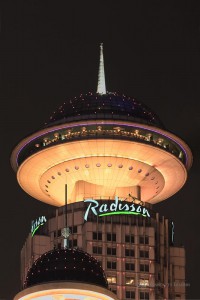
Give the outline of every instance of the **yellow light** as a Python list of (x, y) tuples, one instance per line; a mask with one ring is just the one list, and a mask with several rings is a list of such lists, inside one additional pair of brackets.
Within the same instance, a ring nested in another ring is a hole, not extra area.
[[(139, 185), (142, 190), (142, 200), (146, 202), (155, 203), (169, 197), (179, 190), (185, 182), (187, 176), (187, 172), (180, 160), (168, 152), (156, 147), (136, 142), (113, 140), (96, 139), (74, 142), (70, 142), (46, 148), (29, 157), (20, 167), (17, 174), (18, 182), (25, 191), (35, 198), (50, 204), (60, 206), (64, 204), (64, 191), (63, 187), (67, 182), (68, 186), (69, 203), (77, 200), (71, 196), (79, 181), (84, 181), (85, 187), (89, 190), (93, 184), (99, 189), (100, 195), (111, 196), (112, 200), (116, 195), (122, 196), (131, 192), (130, 188)], [(152, 177), (159, 182), (159, 191), (155, 186)], [(45, 185), (50, 182), (47, 196)], [(86, 174), (85, 172), (86, 164), (90, 165)], [(108, 171), (108, 163), (113, 165)], [(130, 171), (129, 167), (133, 165), (133, 169)], [(75, 170), (75, 166), (79, 166), (79, 169)], [(121, 164), (124, 168), (118, 168)], [(57, 176), (58, 172), (63, 175)], [(149, 173), (148, 178), (144, 175)], [(141, 168), (142, 172), (138, 173)], [(96, 164), (100, 164), (98, 168)], [(68, 168), (69, 172), (65, 172)], [(51, 179), (54, 175), (54, 180)], [(100, 191), (100, 185), (102, 190)]]
[(51, 299), (57, 299), (61, 300), (61, 299), (94, 300), (117, 300), (117, 296), (113, 293), (107, 289), (95, 285), (79, 283), (71, 282), (55, 282), (51, 283), (37, 285), (26, 289), (17, 294), (14, 298), (14, 300), (37, 300), (42, 299), (46, 300)]

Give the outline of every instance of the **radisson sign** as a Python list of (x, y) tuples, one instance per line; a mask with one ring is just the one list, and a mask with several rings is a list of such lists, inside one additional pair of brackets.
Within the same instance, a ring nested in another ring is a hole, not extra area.
[(125, 202), (121, 200), (116, 196), (114, 201), (109, 200), (107, 203), (101, 203), (104, 201), (99, 201), (89, 198), (83, 201), (86, 203), (90, 203), (89, 204), (85, 212), (84, 219), (86, 221), (87, 221), (89, 213), (91, 212), (95, 215), (99, 217), (109, 216), (114, 215), (139, 215), (145, 217), (150, 217), (150, 213), (149, 213), (148, 209), (143, 206), (142, 205), (131, 202)]
[(39, 228), (40, 226), (45, 225), (43, 224), (47, 222), (47, 221), (45, 216), (42, 216), (37, 219), (38, 220), (32, 221), (31, 229), (31, 233), (32, 237), (33, 237), (35, 233)]

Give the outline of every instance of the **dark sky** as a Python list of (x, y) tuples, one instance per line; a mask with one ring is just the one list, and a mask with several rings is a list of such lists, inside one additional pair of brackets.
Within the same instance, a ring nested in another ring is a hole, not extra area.
[(18, 185), (14, 173), (11, 169), (9, 159), (12, 149), (22, 138), (41, 127), (55, 109), (67, 99), (89, 91), (96, 91), (99, 53), (99, 43), (104, 41), (104, 53), (107, 89), (135, 97), (153, 109), (159, 116), (168, 129), (184, 139), (192, 149), (194, 156), (194, 163), (185, 186), (173, 197), (153, 208), (175, 221), (175, 236), (177, 245), (185, 245), (187, 260), (186, 277), (190, 286), (187, 291), (188, 299), (200, 299), (199, 282), (200, 258), (200, 243), (199, 232), (200, 226), (199, 179), (200, 163), (199, 159), (200, 147), (200, 24), (200, 1), (102, 1), (46, 1), (40, 0), (12, 1), (6, 0), (1, 7), (1, 43), (0, 47), (1, 69), (0, 107), (1, 115), (0, 161), (1, 175), (0, 259), (0, 299), (10, 300), (19, 289), (20, 251), (29, 232), (31, 220), (45, 212), (48, 207), (25, 194)]

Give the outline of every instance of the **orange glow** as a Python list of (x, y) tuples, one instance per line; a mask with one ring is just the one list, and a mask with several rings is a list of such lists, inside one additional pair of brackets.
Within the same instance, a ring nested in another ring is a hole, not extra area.
[(117, 300), (117, 296), (108, 290), (108, 289), (93, 285), (80, 283), (68, 282), (55, 282), (53, 283), (43, 284), (31, 287), (22, 291), (15, 296), (14, 300), (37, 300), (41, 299), (46, 300), (50, 299), (57, 300), (94, 300)]
[[(108, 139), (97, 139), (71, 142), (47, 148), (29, 157), (20, 167), (17, 174), (18, 181), (22, 188), (29, 194), (37, 199), (50, 204), (60, 206), (64, 205), (64, 185), (68, 183), (68, 203), (78, 201), (82, 201), (84, 197), (103, 197), (109, 196), (114, 198), (115, 195), (125, 197), (130, 191), (135, 197), (135, 192), (134, 187), (141, 186), (142, 194), (142, 200), (151, 203), (156, 203), (169, 197), (175, 193), (182, 187), (186, 180), (187, 174), (185, 167), (175, 156), (161, 149), (148, 145), (130, 141), (123, 141)], [(130, 165), (133, 169), (129, 170)]]

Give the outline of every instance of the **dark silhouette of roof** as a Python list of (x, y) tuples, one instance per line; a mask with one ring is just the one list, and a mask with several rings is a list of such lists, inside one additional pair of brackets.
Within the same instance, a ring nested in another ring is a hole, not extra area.
[(150, 125), (157, 127), (164, 128), (162, 123), (159, 118), (152, 110), (142, 103), (132, 98), (125, 96), (124, 95), (120, 96), (114, 93), (100, 94), (95, 93), (95, 94), (90, 93), (85, 95), (81, 95), (65, 102), (58, 110), (54, 112), (49, 121), (46, 125), (47, 127), (59, 124), (62, 124), (74, 121), (89, 120), (98, 120), (102, 119), (109, 120), (119, 120), (130, 121)]
[(69, 281), (87, 283), (95, 284), (107, 288), (108, 286), (107, 280), (104, 272), (98, 261), (89, 254), (79, 249), (57, 249), (44, 253), (40, 258), (36, 260), (32, 266), (28, 271), (26, 280), (24, 284), (24, 288), (26, 288), (38, 284), (53, 281)]

